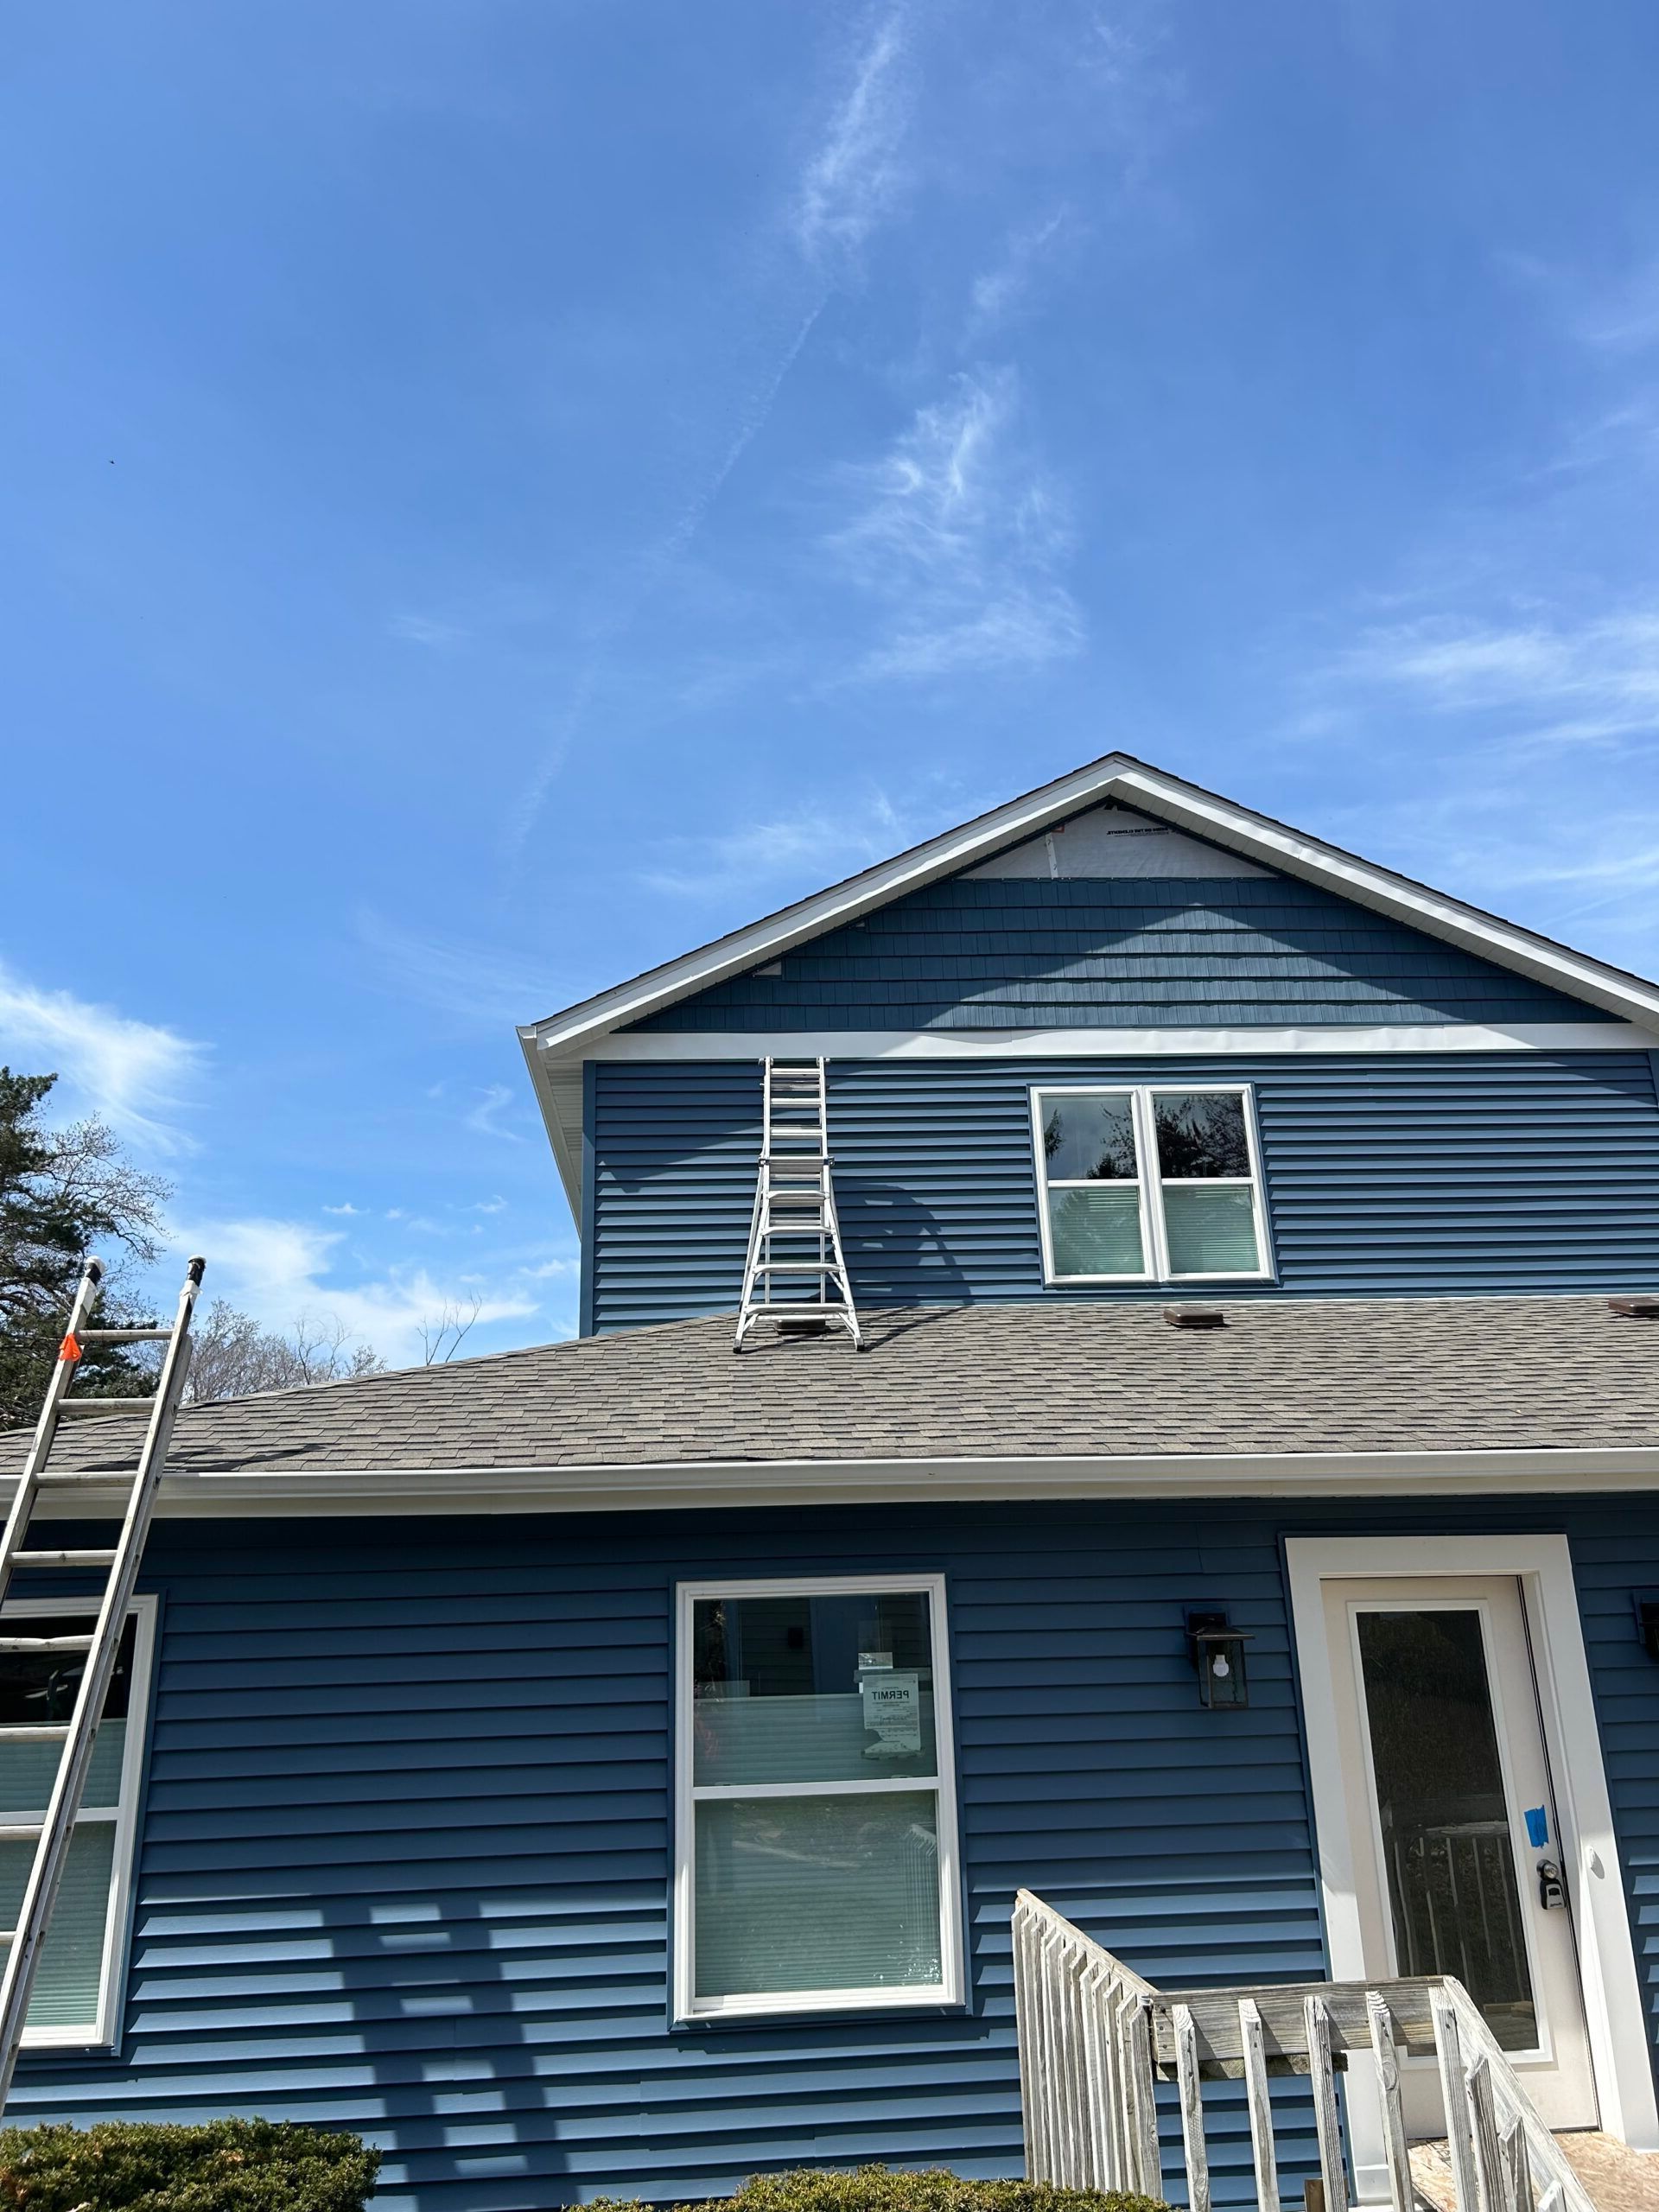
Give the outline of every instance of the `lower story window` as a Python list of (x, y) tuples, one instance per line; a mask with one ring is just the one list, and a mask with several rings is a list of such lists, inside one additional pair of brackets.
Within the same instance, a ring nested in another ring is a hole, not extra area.
[[(53, 1916), (36, 1971), (24, 2038), (24, 2048), (111, 2044), (117, 2038), (124, 1974), (128, 1901), (143, 1751), (143, 1735), (155, 1626), (155, 1600), (140, 1599), (127, 1621)], [(86, 1662), (86, 1653), (0, 1652), (0, 1725), (67, 1722), (71, 1717)], [(56, 1776), (62, 1742), (0, 1742), (0, 1828), (41, 1819)], [(96, 1615), (68, 1601), (9, 1600), (3, 1616), (12, 1633), (46, 1637), (86, 1634)], [(0, 1840), (0, 1926), (15, 1928), (35, 1851), (32, 1840)]]
[(943, 1583), (938, 1577), (683, 1585), (679, 1592), (678, 1778), (676, 2009), (680, 2018), (961, 2002), (962, 1985)]

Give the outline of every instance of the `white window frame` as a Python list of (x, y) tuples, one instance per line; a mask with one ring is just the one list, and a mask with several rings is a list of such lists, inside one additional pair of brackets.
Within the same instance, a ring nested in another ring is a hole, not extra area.
[[(960, 1864), (944, 1575), (923, 1574), (700, 1580), (677, 1585), (675, 1713), (676, 1855), (674, 1881), (673, 2009), (677, 2024), (690, 2024), (728, 2018), (902, 2010), (963, 2004), (965, 1980), (960, 1900)], [(938, 1984), (747, 1993), (699, 1998), (695, 1994), (695, 1805), (721, 1799), (893, 1794), (921, 1790), (936, 1794), (942, 1979)], [(931, 1778), (901, 1777), (818, 1783), (698, 1784), (694, 1782), (693, 1608), (698, 1601), (802, 1596), (912, 1594), (929, 1598), (937, 1770)]]
[[(130, 1948), (132, 1888), (140, 1801), (144, 1774), (159, 1600), (154, 1594), (136, 1596), (127, 1616), (136, 1624), (118, 1802), (113, 1806), (82, 1807), (76, 1821), (114, 1824), (111, 1879), (96, 2015), (92, 2020), (26, 2028), (22, 2049), (113, 2049), (119, 2038)], [(38, 1617), (97, 1618), (98, 1599), (84, 1597), (6, 1599), (3, 1616), (8, 1622)], [(43, 1808), (6, 1808), (23, 1821), (43, 1816)]]
[[(1269, 1281), (1276, 1279), (1268, 1217), (1254, 1084), (1208, 1081), (1192, 1083), (1058, 1084), (1033, 1085), (1030, 1101), (1045, 1285)], [(1050, 1189), (1123, 1187), (1131, 1179), (1065, 1179), (1052, 1184), (1047, 1175), (1043, 1129), (1043, 1100), (1065, 1096), (1128, 1098), (1130, 1102), (1137, 1173), (1132, 1182), (1137, 1192), (1142, 1251), (1149, 1264), (1138, 1273), (1059, 1274), (1055, 1267), (1048, 1202)], [(1241, 1101), (1246, 1135), (1253, 1224), (1261, 1263), (1255, 1269), (1176, 1274), (1171, 1266), (1163, 1201), (1163, 1188), (1246, 1188), (1244, 1178), (1165, 1178), (1159, 1173), (1154, 1101), (1161, 1096), (1234, 1096)]]

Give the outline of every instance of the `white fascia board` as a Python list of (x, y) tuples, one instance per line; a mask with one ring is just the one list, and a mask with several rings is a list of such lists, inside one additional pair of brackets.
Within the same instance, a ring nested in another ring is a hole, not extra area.
[[(1659, 1480), (1659, 1446), (1243, 1454), (1158, 1454), (1062, 1458), (941, 1459), (924, 1461), (848, 1460), (575, 1465), (556, 1467), (342, 1470), (337, 1472), (168, 1472), (157, 1503), (163, 1516), (185, 1518), (614, 1511), (736, 1508), (759, 1505), (1170, 1497), (1459, 1496), (1650, 1491)], [(89, 1481), (54, 1501), (54, 1514), (105, 1518), (123, 1495), (118, 1484)]]
[(525, 1044), (563, 1058), (588, 1055), (599, 1037), (682, 1000), (1039, 832), (1088, 804), (1114, 798), (1287, 874), (1315, 884), (1649, 1028), (1659, 1024), (1659, 988), (1269, 819), (1120, 753), (1114, 753), (959, 828), (518, 1033)]
[(1271, 1055), (1621, 1050), (1659, 1051), (1659, 1024), (1645, 1029), (1621, 1020), (1501, 1026), (1468, 1024), (1200, 1027), (940, 1030), (918, 1032), (846, 1030), (798, 1033), (639, 1032), (601, 1038), (590, 1047), (586, 1057), (602, 1061), (753, 1061), (778, 1052), (835, 1060), (1081, 1058), (1091, 1058)]
[(582, 1132), (579, 1127), (573, 1132), (565, 1127), (549, 1077), (548, 1063), (529, 1034), (521, 1029), (519, 1035), (533, 1090), (543, 1118), (566, 1198), (580, 1234), (582, 1217)]

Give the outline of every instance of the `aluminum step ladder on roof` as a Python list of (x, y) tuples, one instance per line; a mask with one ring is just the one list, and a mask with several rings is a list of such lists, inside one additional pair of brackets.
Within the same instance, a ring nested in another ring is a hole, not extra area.
[[(0, 2107), (9, 2094), (41, 1948), (48, 1932), (92, 1758), (95, 1736), (116, 1665), (190, 1358), (189, 1327), (206, 1262), (192, 1257), (172, 1325), (99, 1328), (87, 1325), (100, 1294), (105, 1272), (96, 1258), (86, 1261), (33, 1439), (0, 1538), (0, 1609), (14, 1571), (107, 1569), (107, 1580), (90, 1634), (48, 1637), (0, 1634), (0, 1650), (16, 1653), (86, 1652), (85, 1664), (71, 1719), (64, 1723), (8, 1723), (0, 1732), (4, 1742), (61, 1742), (57, 1773), (45, 1813), (40, 1822), (9, 1823), (0, 1832), (7, 1840), (33, 1840), (36, 1846), (15, 1927), (0, 1934), (6, 1957), (0, 1983)], [(141, 1412), (148, 1414), (134, 1466), (118, 1478), (130, 1485), (120, 1535), (113, 1549), (29, 1549), (25, 1541), (38, 1502), (51, 1503), (79, 1485), (108, 1486), (109, 1475), (51, 1471), (48, 1462), (65, 1415), (111, 1423), (130, 1421)], [(70, 1394), (86, 1346), (146, 1342), (164, 1344), (156, 1394), (135, 1399), (76, 1398)]]
[(763, 1135), (741, 1305), (733, 1350), (741, 1350), (747, 1336), (763, 1320), (776, 1323), (786, 1332), (835, 1326), (845, 1329), (855, 1348), (864, 1347), (838, 1226), (828, 1141), (825, 1063), (822, 1058), (793, 1059), (769, 1057), (763, 1062)]

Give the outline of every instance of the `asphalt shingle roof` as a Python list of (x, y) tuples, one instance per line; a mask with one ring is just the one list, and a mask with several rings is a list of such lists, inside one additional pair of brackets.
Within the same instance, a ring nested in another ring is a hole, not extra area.
[[(868, 1349), (858, 1355), (841, 1335), (783, 1340), (766, 1330), (734, 1357), (726, 1316), (186, 1409), (175, 1430), (170, 1463), (188, 1471), (306, 1472), (1027, 1457), (1630, 1447), (1659, 1444), (1659, 1321), (1617, 1315), (1601, 1296), (1350, 1300), (1257, 1298), (1225, 1306), (1226, 1326), (1202, 1331), (1170, 1326), (1160, 1304), (1138, 1300), (908, 1308), (868, 1314)], [(52, 1465), (90, 1471), (130, 1464), (99, 1421), (63, 1433)], [(17, 1468), (28, 1440), (18, 1431), (0, 1439), (0, 1472)]]

